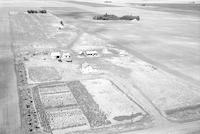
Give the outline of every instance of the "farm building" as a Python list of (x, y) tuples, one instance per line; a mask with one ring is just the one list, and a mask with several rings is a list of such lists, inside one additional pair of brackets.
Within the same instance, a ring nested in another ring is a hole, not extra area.
[(60, 59), (62, 55), (60, 52), (52, 52), (51, 55), (52, 59)]
[(62, 55), (61, 60), (64, 61), (68, 62), (72, 62), (72, 58), (70, 53), (63, 52)]
[(87, 51), (82, 51), (78, 54), (80, 55), (87, 56), (85, 57), (90, 56), (98, 56), (98, 52), (94, 50), (85, 50)]

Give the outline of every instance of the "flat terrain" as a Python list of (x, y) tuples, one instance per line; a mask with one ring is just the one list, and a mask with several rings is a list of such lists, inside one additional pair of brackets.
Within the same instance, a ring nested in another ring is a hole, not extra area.
[(147, 9), (145, 10), (159, 11), (172, 13), (185, 15), (198, 16), (199, 16), (200, 4), (174, 4), (166, 3), (162, 4), (161, 2), (161, 4), (157, 3), (148, 3), (144, 4), (140, 3), (131, 3), (129, 4), (136, 8)]
[(14, 70), (14, 63), (13, 61), (14, 59), (11, 48), (12, 42), (11, 40), (12, 38), (10, 34), (9, 14), (9, 10), (6, 8), (0, 8), (0, 17), (1, 15), (0, 24), (0, 74), (0, 132), (1, 134), (8, 133), (10, 134), (14, 132), (18, 134), (19, 132), (20, 134), (20, 118), (18, 102), (18, 97), (16, 83), (16, 78)]
[[(161, 67), (167, 71), (180, 76), (181, 77), (194, 82), (199, 83), (200, 78), (199, 75), (200, 74), (199, 69), (199, 41), (200, 43), (199, 37), (200, 33), (199, 28), (199, 23), (200, 19), (195, 15), (189, 15), (177, 14), (175, 10), (172, 9), (170, 13), (166, 12), (154, 11), (145, 10), (136, 8), (136, 9), (128, 7), (115, 8), (106, 7), (108, 8), (95, 8), (95, 12), (100, 14), (105, 12), (119, 15), (130, 14), (142, 15), (140, 23), (126, 22), (106, 22), (100, 23), (92, 21), (88, 21), (92, 15), (89, 15), (94, 12), (93, 7), (89, 6), (83, 9), (80, 5), (81, 11), (86, 9), (92, 12), (90, 14), (84, 13), (84, 18), (79, 17), (79, 21), (77, 21), (77, 17), (79, 13), (73, 12), (72, 18), (76, 18), (73, 22), (71, 19), (71, 23), (80, 27), (89, 32), (97, 34), (106, 38), (115, 43), (119, 46), (133, 53), (144, 60), (151, 62), (155, 65)], [(66, 16), (70, 11), (62, 8), (53, 12), (59, 16), (59, 10), (61, 13), (60, 17), (68, 19), (68, 17), (64, 16), (63, 12), (66, 12)], [(69, 19), (67, 22), (70, 23)], [(90, 24), (90, 27), (87, 25)]]
[[(115, 133), (116, 131), (124, 133), (147, 134), (195, 134), (200, 132), (200, 83), (200, 20), (198, 4), (150, 4), (144, 5), (127, 2), (128, 3), (113, 3), (73, 1), (66, 1), (62, 0), (52, 1), (47, 2), (43, 1), (18, 1), (14, 4), (10, 1), (5, 2), (0, 2), (6, 8), (0, 8), (1, 24), (0, 31), (0, 134), (24, 133), (43, 132), (56, 134), (72, 132), (75, 133)], [(114, 14), (120, 16), (128, 14), (139, 15), (141, 19), (140, 21), (99, 21), (91, 19), (93, 16), (105, 13)], [(58, 52), (56, 51), (68, 52), (72, 54), (73, 62), (58, 61), (56, 58), (51, 56), (52, 52)], [(27, 14), (26, 9), (45, 9), (49, 12), (46, 14)], [(81, 55), (79, 52), (93, 50), (98, 53), (97, 56), (93, 56)], [(14, 68), (14, 60), (16, 69), (17, 79), (16, 78)], [(61, 26), (60, 21), (63, 21), (64, 26)]]

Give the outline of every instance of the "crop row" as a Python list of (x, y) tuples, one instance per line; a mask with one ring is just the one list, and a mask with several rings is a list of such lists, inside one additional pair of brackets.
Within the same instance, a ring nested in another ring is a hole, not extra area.
[(40, 93), (47, 93), (45, 94), (52, 93), (56, 93), (65, 92), (69, 92), (70, 91), (67, 86), (62, 85), (61, 87), (60, 85), (58, 86), (54, 85), (56, 86), (42, 87), (40, 87), (39, 90)]
[(44, 129), (44, 131), (49, 132), (51, 132), (51, 130), (48, 119), (46, 115), (45, 110), (43, 106), (39, 96), (39, 92), (37, 87), (35, 87), (32, 89), (33, 95), (33, 96), (35, 104), (36, 109), (40, 116), (40, 121), (41, 125)]
[(68, 83), (68, 87), (72, 90), (71, 91), (76, 99), (80, 107), (84, 114), (87, 118), (89, 122), (91, 127), (97, 127), (106, 125), (111, 123), (107, 118), (104, 112), (101, 111), (98, 104), (94, 101), (92, 97), (85, 88), (80, 82), (81, 81), (73, 81)]
[(73, 93), (67, 92), (63, 92), (65, 93), (48, 94), (40, 94), (41, 98), (41, 100), (45, 108), (54, 107), (60, 107), (65, 106), (76, 105), (76, 101), (72, 94)]
[(51, 128), (52, 130), (56, 129), (60, 129), (74, 127), (87, 125), (87, 120), (80, 109), (69, 109), (71, 110), (67, 109), (69, 110), (59, 110), (55, 112), (47, 112), (48, 120), (49, 118)]

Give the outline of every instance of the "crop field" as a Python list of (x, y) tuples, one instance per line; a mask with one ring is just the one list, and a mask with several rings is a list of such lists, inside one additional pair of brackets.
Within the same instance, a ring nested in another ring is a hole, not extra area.
[(53, 67), (47, 67), (41, 66), (43, 67), (32, 67), (28, 68), (28, 73), (31, 80), (35, 82), (43, 82), (47, 81), (45, 82), (49, 81), (62, 79), (61, 78), (59, 74), (55, 68)]
[(78, 81), (71, 81), (73, 82), (69, 82), (68, 85), (70, 89), (77, 101), (80, 107), (87, 118), (89, 122), (91, 127), (97, 127), (106, 125), (110, 124), (110, 122), (107, 118), (105, 113), (101, 111), (98, 104), (94, 101), (92, 96), (88, 93), (87, 89)]
[[(97, 129), (103, 127), (108, 126), (106, 130), (111, 132), (114, 126), (117, 131), (120, 127), (114, 125), (121, 125), (128, 130), (142, 127), (147, 127), (151, 122), (146, 112), (145, 112), (137, 105), (120, 92), (118, 88), (111, 81), (102, 79), (96, 79), (92, 82), (91, 80), (77, 81), (73, 81), (65, 83), (58, 83), (55, 81), (51, 83), (46, 83), (46, 81), (40, 81), (40, 84), (38, 86), (31, 88), (30, 92), (33, 96), (31, 99), (34, 114), (36, 122), (36, 125), (33, 125), (34, 129), (32, 128), (26, 127), (26, 131), (30, 132), (34, 132), (42, 129), (46, 132), (51, 132), (57, 134), (69, 132), (73, 131), (74, 132), (85, 131), (89, 132), (92, 130), (89, 128)], [(27, 59), (23, 57), (22, 57), (21, 61), (20, 58), (15, 62), (23, 64), (18, 64), (19, 75), (21, 79), (25, 82), (27, 82), (26, 78), (25, 68), (23, 62), (25, 62), (28, 66), (28, 70), (30, 67), (33, 71), (36, 68), (38, 72), (33, 76), (37, 77), (43, 74), (47, 79), (47, 74), (55, 71), (54, 68), (47, 69), (47, 72), (44, 71), (45, 67), (41, 66), (31, 67), (35, 64), (27, 64), (27, 62), (31, 62), (32, 58), (27, 61)], [(107, 101), (102, 101), (102, 102), (95, 98), (102, 92), (106, 93), (99, 96), (99, 97)], [(108, 107), (109, 105), (113, 105), (113, 107), (109, 112)], [(91, 92), (93, 87), (97, 92)], [(68, 118), (62, 118), (65, 114)], [(26, 125), (27, 121), (25, 118), (24, 122)], [(118, 98), (122, 98), (118, 103)], [(142, 123), (147, 123), (147, 126)], [(32, 116), (33, 112), (29, 115)], [(123, 54), (127, 54), (124, 51)], [(107, 90), (101, 90), (105, 88)], [(121, 111), (120, 109), (125, 109)], [(22, 108), (22, 110), (26, 108)], [(74, 122), (74, 120), (78, 122)], [(83, 119), (83, 123), (81, 123)]]
[(72, 105), (76, 105), (76, 101), (72, 94), (69, 91), (68, 93), (64, 92), (65, 93), (48, 94), (45, 93), (44, 95), (44, 93), (40, 94), (40, 96), (42, 103), (43, 104), (45, 108), (54, 107), (68, 106)]
[[(72, 128), (78, 127), (78, 129), (88, 129), (89, 127), (89, 125), (86, 118), (80, 109), (68, 109), (66, 110), (62, 109), (58, 109), (55, 111), (47, 111), (47, 113), (46, 113), (49, 120), (51, 129), (52, 129), (53, 133), (54, 134), (54, 130), (61, 129), (69, 129), (68, 131), (73, 131), (69, 128)], [(57, 133), (59, 134), (59, 132), (55, 132), (55, 134)]]
[[(108, 80), (102, 79), (94, 79), (96, 80), (74, 81), (61, 84), (43, 85), (37, 86), (32, 89), (33, 94), (33, 98), (35, 105), (36, 110), (39, 115), (40, 126), (47, 132), (51, 132), (54, 134), (62, 134), (73, 131), (76, 132), (82, 131), (86, 131), (91, 132), (90, 128), (97, 129), (100, 127), (108, 126), (107, 130), (112, 131), (113, 127), (117, 129), (119, 124), (124, 125), (123, 127), (127, 129), (132, 129), (132, 127), (148, 127), (144, 123), (150, 122), (150, 121), (146, 112), (144, 111), (133, 102), (130, 101), (125, 95), (121, 94), (115, 85)], [(99, 96), (99, 97), (108, 101), (101, 102), (97, 98), (97, 94), (103, 94)], [(91, 92), (92, 88), (96, 92)], [(118, 100), (119, 97), (123, 99)]]
[(77, 103), (73, 95), (70, 91), (68, 87), (64, 85), (60, 84), (62, 85), (49, 85), (46, 87), (45, 85), (44, 87), (40, 86), (39, 89), (38, 89), (41, 101), (44, 107), (44, 108), (48, 109), (48, 108), (65, 107), (77, 105)]
[[(116, 85), (110, 81), (106, 79), (92, 79), (94, 80), (89, 80), (81, 81), (88, 91), (93, 97), (93, 98), (98, 105), (99, 103), (99, 107), (101, 111), (105, 112), (105, 113), (107, 116), (108, 120), (110, 120), (112, 124), (118, 123), (122, 123), (123, 121), (128, 122), (132, 122), (140, 120), (144, 117), (146, 113), (136, 104), (130, 100), (122, 93), (120, 91)], [(125, 118), (128, 117), (130, 118)], [(119, 99), (120, 97), (120, 101)]]
[(52, 134), (60, 133), (64, 133), (70, 130), (72, 132), (71, 128), (76, 128), (72, 131), (78, 130), (81, 130), (87, 128), (89, 128), (89, 123), (88, 125), (87, 119), (82, 112), (77, 106), (77, 103), (73, 95), (68, 89), (66, 85), (60, 84), (62, 85), (57, 84), (59, 85), (48, 86), (50, 85), (45, 86), (41, 86), (37, 87), (33, 90), (34, 98), (36, 104), (36, 108), (40, 115), (41, 121), (42, 126), (48, 131), (46, 132), (50, 131), (54, 133)]
[(63, 85), (64, 86), (60, 85), (54, 85), (56, 86), (52, 85), (47, 85), (49, 86), (43, 86), (45, 87), (41, 86), (39, 87), (39, 91), (42, 95), (43, 93), (46, 94), (51, 94), (52, 92), (52, 94), (65, 92), (69, 92), (70, 90), (68, 87)]
[[(94, 79), (96, 80), (92, 80), (76, 81), (68, 82), (68, 85), (70, 89), (77, 101), (81, 109), (88, 120), (89, 123), (91, 128), (96, 129), (106, 126), (107, 126), (106, 130), (109, 131), (115, 131), (113, 132), (129, 130), (136, 128), (135, 129), (142, 127), (143, 128), (150, 127), (151, 121), (148, 114), (136, 104), (135, 103), (130, 101), (125, 95), (118, 91), (120, 90), (108, 80), (102, 79)], [(100, 100), (104, 100), (105, 101), (100, 101)], [(93, 85), (91, 84), (93, 81)], [(115, 93), (110, 93), (113, 92)], [(118, 97), (115, 96), (117, 95)], [(120, 96), (120, 101), (119, 99)]]
[(24, 89), (20, 90), (20, 109), (22, 125), (24, 126), (24, 129), (25, 133), (32, 133), (36, 132), (41, 129), (41, 127), (37, 112), (37, 111), (34, 106), (34, 100), (32, 96), (31, 88), (26, 88), (28, 89)]

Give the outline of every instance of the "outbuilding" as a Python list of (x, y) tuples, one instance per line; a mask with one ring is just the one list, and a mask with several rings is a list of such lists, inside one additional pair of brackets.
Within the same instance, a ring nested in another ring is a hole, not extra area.
[(93, 50), (88, 50), (90, 51), (85, 51), (85, 54), (89, 56), (97, 56), (98, 54), (98, 52)]
[(72, 58), (70, 53), (63, 52), (62, 55), (61, 60), (64, 61), (68, 62), (72, 62)]
[(85, 50), (87, 51), (82, 51), (78, 54), (81, 55), (86, 56), (86, 57), (90, 56), (94, 57), (92, 56), (98, 56), (98, 52), (94, 50)]
[(51, 55), (52, 59), (61, 59), (61, 55), (62, 56), (60, 52), (52, 52)]

